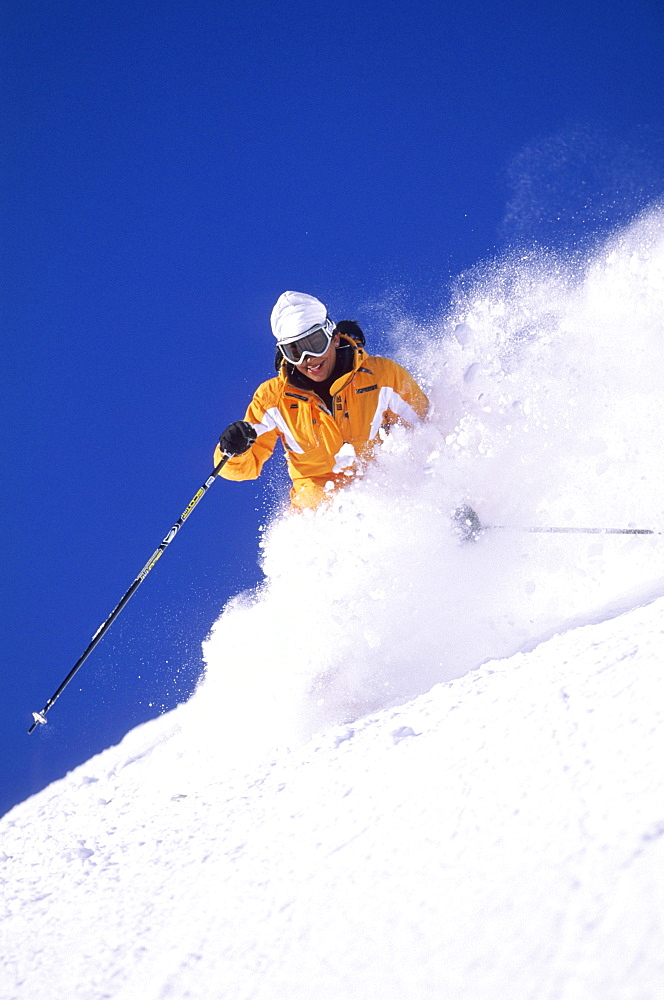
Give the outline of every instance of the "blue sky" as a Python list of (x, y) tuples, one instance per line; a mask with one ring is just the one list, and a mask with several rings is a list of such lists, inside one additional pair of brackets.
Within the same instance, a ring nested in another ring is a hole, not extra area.
[(258, 581), (258, 532), (281, 489), (276, 472), (258, 484), (217, 483), (48, 717), (50, 723), (28, 738), (32, 710), (42, 707), (208, 474), (215, 441), (226, 423), (241, 416), (253, 390), (272, 370), (271, 306), (286, 287), (311, 292), (326, 302), (333, 318), (357, 318), (378, 346), (393, 301), (423, 321), (442, 309), (454, 276), (517, 241), (574, 245), (633, 214), (664, 191), (664, 13), (659, 2), (576, 3), (406, 2), (159, 3), (9, 2), (2, 11), (2, 319), (6, 378), (2, 401), (4, 537), (1, 764), (0, 806), (5, 809), (188, 694), (200, 670), (200, 643), (228, 597)]

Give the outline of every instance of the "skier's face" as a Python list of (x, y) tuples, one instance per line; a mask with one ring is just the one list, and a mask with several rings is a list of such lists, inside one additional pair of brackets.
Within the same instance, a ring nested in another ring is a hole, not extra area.
[(331, 339), (329, 348), (324, 355), (317, 357), (304, 356), (303, 361), (294, 367), (304, 375), (311, 380), (318, 382), (322, 382), (330, 377), (334, 369), (336, 362), (336, 351), (340, 341), (340, 337), (337, 332)]

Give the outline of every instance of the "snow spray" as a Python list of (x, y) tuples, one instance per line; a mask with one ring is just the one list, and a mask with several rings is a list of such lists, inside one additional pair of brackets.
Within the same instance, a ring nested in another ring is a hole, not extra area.
[(490, 658), (506, 657), (574, 624), (598, 619), (657, 589), (664, 575), (664, 542), (660, 536), (487, 533), (474, 545), (460, 545), (448, 526), (450, 513), (459, 503), (470, 502), (483, 522), (516, 526), (608, 524), (657, 528), (664, 525), (664, 466), (660, 434), (664, 421), (664, 208), (657, 205), (583, 257), (534, 250), (505, 256), (459, 277), (445, 311), (425, 325), (402, 316), (392, 326), (393, 355), (415, 374), (432, 399), (431, 420), (413, 431), (398, 428), (385, 442), (367, 475), (336, 497), (330, 508), (298, 516), (275, 516), (262, 541), (263, 585), (229, 602), (204, 645), (206, 674), (182, 716), (211, 738), (207, 720), (213, 710), (219, 748), (258, 753), (273, 744), (295, 745), (319, 729), (400, 702), (465, 673)]

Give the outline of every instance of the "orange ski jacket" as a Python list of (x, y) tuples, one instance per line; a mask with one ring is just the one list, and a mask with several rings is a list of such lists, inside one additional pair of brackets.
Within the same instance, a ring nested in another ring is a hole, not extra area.
[[(244, 417), (255, 429), (258, 438), (247, 452), (229, 459), (219, 474), (229, 480), (256, 479), (280, 438), (286, 453), (289, 473), (292, 480), (291, 501), (297, 507), (315, 507), (331, 491), (348, 483), (368, 459), (383, 430), (398, 422), (412, 426), (425, 417), (428, 409), (428, 399), (410, 374), (396, 362), (379, 356), (369, 356), (349, 338), (341, 336), (356, 349), (352, 369), (337, 379), (330, 388), (333, 406), (332, 413), (314, 390), (295, 385), (289, 380), (287, 365), (283, 363), (278, 375), (258, 387)], [(218, 445), (214, 455), (215, 466), (221, 460), (222, 454)]]

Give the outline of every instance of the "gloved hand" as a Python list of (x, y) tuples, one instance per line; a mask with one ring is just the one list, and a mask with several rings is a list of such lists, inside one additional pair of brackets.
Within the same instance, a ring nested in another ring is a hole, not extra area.
[(477, 514), (468, 504), (464, 504), (456, 509), (451, 515), (452, 523), (452, 530), (462, 542), (473, 541), (477, 541), (484, 529)]
[(219, 441), (221, 451), (227, 455), (232, 456), (240, 455), (247, 451), (256, 440), (257, 436), (256, 432), (251, 424), (246, 421), (239, 420), (230, 424), (221, 434)]

